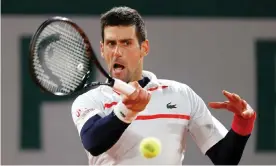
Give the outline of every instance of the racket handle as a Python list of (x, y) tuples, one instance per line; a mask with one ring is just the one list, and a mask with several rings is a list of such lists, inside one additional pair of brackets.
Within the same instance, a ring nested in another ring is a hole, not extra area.
[(136, 89), (132, 86), (118, 79), (113, 78), (114, 80), (114, 82), (113, 89), (127, 96), (131, 95)]

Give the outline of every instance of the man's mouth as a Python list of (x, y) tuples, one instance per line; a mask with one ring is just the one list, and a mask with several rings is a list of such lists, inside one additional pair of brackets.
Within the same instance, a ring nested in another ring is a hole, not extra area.
[(113, 65), (113, 69), (115, 73), (115, 74), (119, 74), (125, 67), (126, 66), (116, 63)]

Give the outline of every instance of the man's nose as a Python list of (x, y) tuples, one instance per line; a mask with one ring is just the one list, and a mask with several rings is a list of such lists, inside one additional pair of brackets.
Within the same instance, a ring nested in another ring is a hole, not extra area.
[(116, 46), (113, 53), (114, 56), (118, 57), (122, 56), (122, 49), (118, 46)]

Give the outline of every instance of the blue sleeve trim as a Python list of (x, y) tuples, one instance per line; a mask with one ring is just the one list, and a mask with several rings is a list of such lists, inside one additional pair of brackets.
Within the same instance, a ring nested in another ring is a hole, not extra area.
[(107, 116), (102, 118), (98, 115), (91, 117), (84, 125), (81, 130), (80, 134), (83, 146), (88, 151), (94, 156), (97, 156), (103, 153), (112, 147), (119, 139), (125, 130), (125, 129), (130, 125), (124, 122), (122, 122), (113, 112)]

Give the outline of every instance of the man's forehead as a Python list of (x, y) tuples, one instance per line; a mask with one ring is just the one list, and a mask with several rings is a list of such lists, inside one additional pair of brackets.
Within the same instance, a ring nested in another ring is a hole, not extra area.
[(114, 40), (131, 39), (136, 39), (136, 33), (135, 26), (107, 26), (109, 27), (105, 27), (104, 32), (104, 36), (106, 40)]

